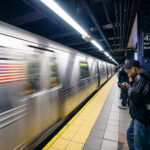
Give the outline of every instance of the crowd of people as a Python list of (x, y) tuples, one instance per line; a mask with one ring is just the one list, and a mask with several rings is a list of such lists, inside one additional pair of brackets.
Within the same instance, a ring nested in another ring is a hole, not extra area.
[(119, 108), (123, 109), (127, 109), (127, 105), (129, 108), (129, 113), (132, 119), (129, 127), (127, 131), (127, 140), (129, 148), (129, 150), (150, 150), (150, 71), (144, 70), (141, 66), (139, 62), (135, 60), (126, 60), (123, 66), (120, 67), (117, 72), (118, 76), (118, 86), (120, 87), (121, 91), (120, 99), (122, 100), (121, 105), (119, 105)]

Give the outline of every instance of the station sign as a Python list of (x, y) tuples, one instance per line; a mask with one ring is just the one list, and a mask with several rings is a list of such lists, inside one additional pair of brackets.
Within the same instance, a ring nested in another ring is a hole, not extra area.
[(143, 42), (143, 56), (146, 58), (150, 58), (150, 33), (144, 33)]

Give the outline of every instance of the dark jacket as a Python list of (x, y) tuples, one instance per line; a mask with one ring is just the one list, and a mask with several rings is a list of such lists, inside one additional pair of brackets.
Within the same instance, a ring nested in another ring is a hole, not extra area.
[(119, 73), (118, 82), (121, 83), (125, 82), (129, 82), (129, 79), (127, 74), (124, 70), (124, 66)]
[(131, 86), (128, 90), (129, 106), (129, 112), (131, 116), (132, 119), (136, 119), (141, 122), (145, 124), (146, 124), (150, 125), (150, 110), (148, 110), (148, 104), (150, 104), (150, 72), (148, 71), (142, 71), (135, 77)]

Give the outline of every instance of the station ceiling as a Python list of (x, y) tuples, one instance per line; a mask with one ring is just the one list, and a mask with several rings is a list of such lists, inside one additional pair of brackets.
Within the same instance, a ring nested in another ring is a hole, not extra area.
[[(103, 48), (105, 50), (119, 63), (123, 63), (125, 56), (125, 51), (130, 50), (127, 47), (135, 17), (137, 10), (138, 4), (137, 6), (138, 0), (56, 0), (59, 5), (67, 12), (91, 35), (96, 39)], [(0, 20), (8, 23), (36, 34), (40, 35), (49, 39), (78, 50), (85, 53), (92, 55), (101, 59), (111, 62), (108, 58), (95, 47), (90, 43), (84, 40), (81, 35), (52, 11), (45, 6), (38, 0), (2, 0), (0, 3)]]

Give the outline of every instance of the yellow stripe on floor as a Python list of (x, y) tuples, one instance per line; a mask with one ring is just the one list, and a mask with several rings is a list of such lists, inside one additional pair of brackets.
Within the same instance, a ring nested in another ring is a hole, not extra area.
[(90, 132), (94, 125), (97, 118), (98, 117), (101, 110), (109, 93), (111, 89), (115, 79), (116, 79), (116, 75), (115, 75), (97, 92), (83, 108), (66, 124), (50, 141), (42, 150), (82, 150), (83, 147), (90, 133)]

